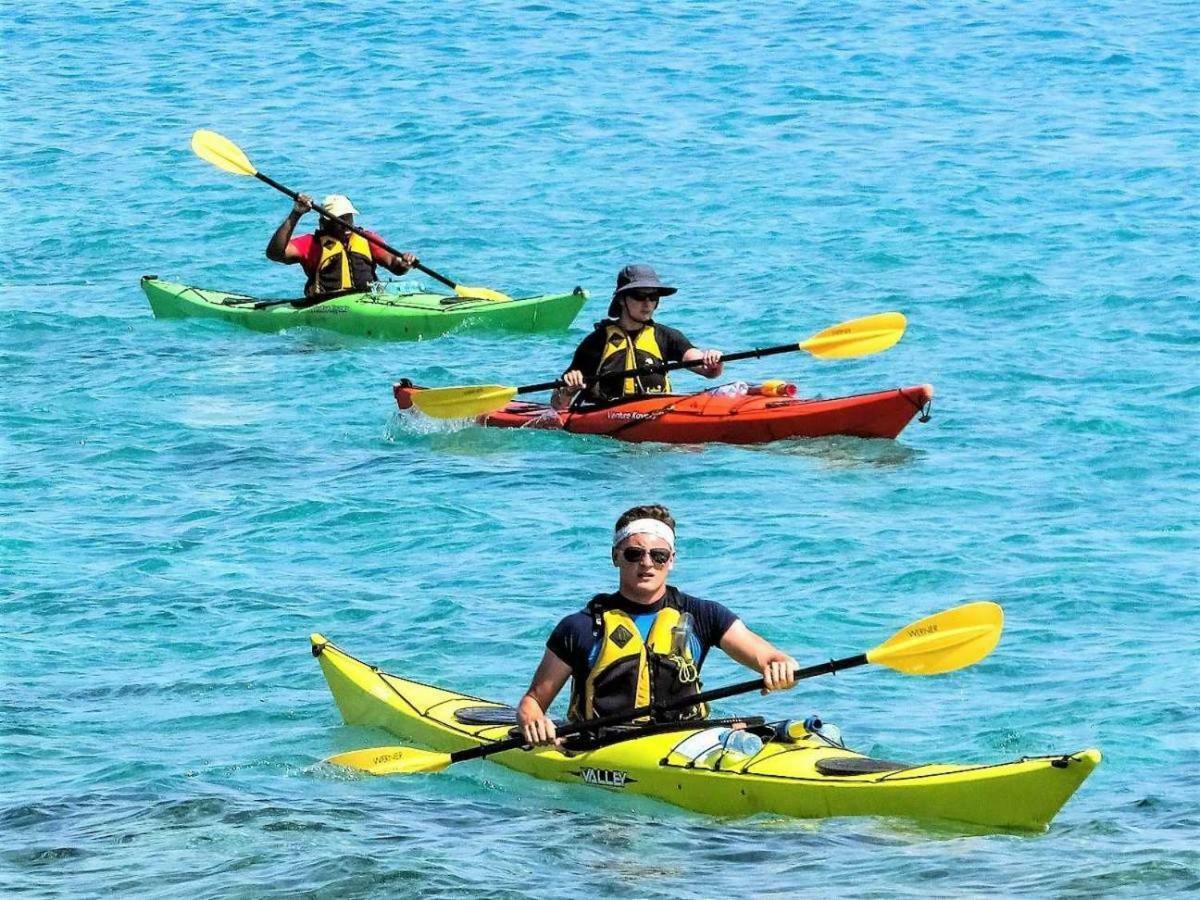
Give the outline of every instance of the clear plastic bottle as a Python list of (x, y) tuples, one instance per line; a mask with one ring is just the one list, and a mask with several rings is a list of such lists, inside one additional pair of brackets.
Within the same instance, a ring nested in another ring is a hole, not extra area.
[(763, 748), (763, 740), (752, 732), (742, 729), (731, 729), (723, 735), (721, 741), (724, 750), (721, 760), (721, 766), (725, 768), (745, 762), (758, 754)]
[(750, 385), (746, 382), (742, 381), (738, 381), (712, 388), (711, 393), (716, 396), (740, 396), (748, 394), (750, 390)]
[(671, 656), (684, 657), (689, 648), (690, 638), (692, 630), (692, 617), (690, 612), (683, 611), (678, 620), (671, 630)]
[(844, 747), (844, 744), (840, 727), (835, 724), (826, 722), (822, 726), (817, 733), (828, 743), (833, 746), (840, 747)]

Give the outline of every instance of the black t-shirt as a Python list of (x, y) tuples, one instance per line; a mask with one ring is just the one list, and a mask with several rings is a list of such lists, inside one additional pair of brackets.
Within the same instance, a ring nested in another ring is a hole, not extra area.
[[(595, 635), (593, 617), (585, 609), (562, 618), (546, 642), (547, 648), (570, 667), (577, 684), (585, 681), (598, 654), (602, 636)], [(718, 645), (726, 632), (739, 618), (721, 603), (692, 597), (669, 585), (666, 590), (677, 598), (680, 612), (689, 612), (694, 620), (691, 644), (692, 655), (699, 669), (711, 647)], [(663, 608), (667, 595), (654, 604), (648, 606), (632, 602), (618, 593), (603, 595), (604, 608), (616, 609), (631, 615), (644, 641), (655, 614)]]
[[(592, 376), (597, 372), (605, 349), (606, 333), (606, 325), (613, 324), (613, 320), (605, 320), (596, 324), (595, 329), (577, 346), (568, 370), (579, 370), (586, 376)], [(646, 327), (654, 328), (656, 340), (666, 362), (681, 362), (685, 352), (694, 346), (681, 332), (673, 328), (652, 321)], [(631, 340), (636, 340), (640, 330), (629, 333)]]

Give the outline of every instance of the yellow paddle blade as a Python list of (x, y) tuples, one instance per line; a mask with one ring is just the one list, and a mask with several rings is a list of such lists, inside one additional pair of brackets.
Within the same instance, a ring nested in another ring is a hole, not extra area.
[(374, 775), (386, 775), (435, 772), (443, 770), (450, 765), (451, 759), (448, 754), (428, 751), (402, 746), (391, 746), (363, 749), (339, 754), (329, 757), (325, 762), (358, 770)]
[(935, 614), (908, 625), (885, 642), (866, 653), (869, 662), (886, 666), (906, 674), (923, 675), (939, 674), (972, 665), (987, 656), (999, 641), (1003, 625), (1003, 612), (1000, 606), (990, 601), (977, 601)]
[(198, 156), (225, 171), (240, 175), (251, 176), (257, 175), (257, 171), (241, 149), (219, 133), (206, 130), (196, 130), (193, 135), (191, 142), (192, 149)]
[(887, 312), (855, 319), (832, 326), (798, 344), (799, 349), (806, 350), (815, 356), (823, 358), (846, 358), (870, 355), (890, 348), (900, 340), (906, 328), (906, 318), (900, 312)]
[(414, 391), (411, 396), (414, 405), (424, 414), (433, 418), (446, 419), (470, 418), (500, 409), (517, 396), (517, 388), (498, 385), (478, 385), (476, 386), (436, 388)]
[(499, 302), (507, 302), (512, 300), (513, 298), (501, 292), (489, 288), (473, 286), (456, 285), (454, 289), (456, 295), (463, 298), (478, 299)]

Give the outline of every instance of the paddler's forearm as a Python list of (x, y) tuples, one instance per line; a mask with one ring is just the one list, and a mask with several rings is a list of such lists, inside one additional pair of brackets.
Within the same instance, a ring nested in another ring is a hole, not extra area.
[(284, 262), (287, 247), (293, 235), (295, 228), (303, 214), (292, 210), (273, 234), (266, 248), (266, 255), (268, 259), (277, 262)]
[(751, 630), (739, 618), (727, 631), (719, 643), (720, 648), (732, 658), (753, 671), (762, 672), (771, 663), (790, 658), (787, 654)]
[(553, 725), (546, 716), (546, 712), (550, 707), (572, 673), (571, 668), (547, 648), (528, 689), (517, 705), (517, 722), (524, 729), (540, 724), (541, 730), (537, 732), (536, 737), (542, 737), (553, 734)]

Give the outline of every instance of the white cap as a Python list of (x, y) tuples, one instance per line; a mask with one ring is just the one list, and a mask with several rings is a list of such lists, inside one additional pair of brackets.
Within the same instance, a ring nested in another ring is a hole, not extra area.
[(343, 195), (332, 194), (325, 197), (321, 204), (322, 207), (332, 215), (339, 217), (349, 214), (354, 215), (359, 214), (347, 197)]

